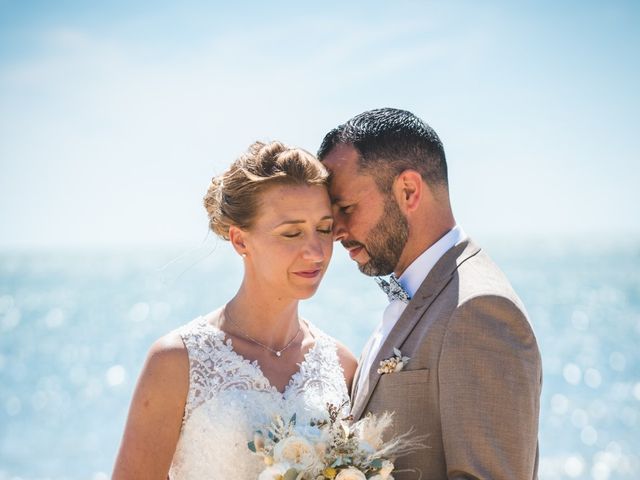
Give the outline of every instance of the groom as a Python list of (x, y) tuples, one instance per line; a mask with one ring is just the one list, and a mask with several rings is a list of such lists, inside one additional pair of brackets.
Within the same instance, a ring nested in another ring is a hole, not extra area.
[[(334, 207), (334, 235), (348, 251), (362, 273), (371, 276), (391, 275), (389, 282), (377, 279), (391, 300), (362, 354), (352, 389), (353, 415), (357, 419), (367, 412), (395, 411), (394, 429), (397, 434), (413, 429), (416, 435), (427, 435), (427, 449), (397, 460), (395, 480), (421, 478), (427, 480), (454, 479), (484, 479), (528, 480), (537, 478), (538, 454), (537, 438), (541, 381), (541, 362), (536, 340), (523, 305), (504, 275), (484, 251), (472, 241), (456, 223), (450, 205), (446, 162), (442, 143), (434, 130), (410, 112), (388, 108), (366, 111), (327, 133), (317, 155), (331, 173), (330, 193)], [(410, 360), (395, 371), (393, 362), (380, 363), (395, 356), (394, 348)]]

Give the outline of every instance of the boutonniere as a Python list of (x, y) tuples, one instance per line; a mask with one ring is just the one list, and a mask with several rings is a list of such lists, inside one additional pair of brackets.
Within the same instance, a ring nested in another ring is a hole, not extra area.
[(394, 347), (394, 356), (380, 361), (379, 366), (377, 373), (382, 374), (392, 373), (401, 371), (408, 362), (409, 362), (410, 358), (402, 355), (401, 351)]

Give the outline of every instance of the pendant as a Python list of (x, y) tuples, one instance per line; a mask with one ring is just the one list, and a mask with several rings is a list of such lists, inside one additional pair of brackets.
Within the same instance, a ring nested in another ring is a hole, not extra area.
[(281, 353), (283, 352), (280, 351), (276, 351), (275, 353), (277, 357), (281, 357)]

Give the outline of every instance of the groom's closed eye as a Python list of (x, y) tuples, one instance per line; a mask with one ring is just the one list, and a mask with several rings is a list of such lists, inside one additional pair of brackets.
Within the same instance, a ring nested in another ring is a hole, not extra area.
[(337, 205), (339, 212), (343, 214), (349, 214), (352, 212), (354, 205), (355, 204), (348, 204), (344, 205)]

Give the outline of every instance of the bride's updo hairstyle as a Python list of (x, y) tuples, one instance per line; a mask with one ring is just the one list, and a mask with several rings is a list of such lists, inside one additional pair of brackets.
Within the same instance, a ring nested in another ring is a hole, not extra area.
[(275, 141), (268, 143), (256, 142), (222, 174), (212, 179), (204, 198), (204, 203), (209, 219), (209, 226), (213, 232), (224, 239), (229, 241), (229, 227), (233, 225), (245, 229), (251, 227), (259, 208), (261, 193), (273, 185), (288, 185), (297, 186), (326, 185), (328, 181), (328, 173), (323, 165), (310, 153), (302, 149), (289, 147), (280, 142)]

